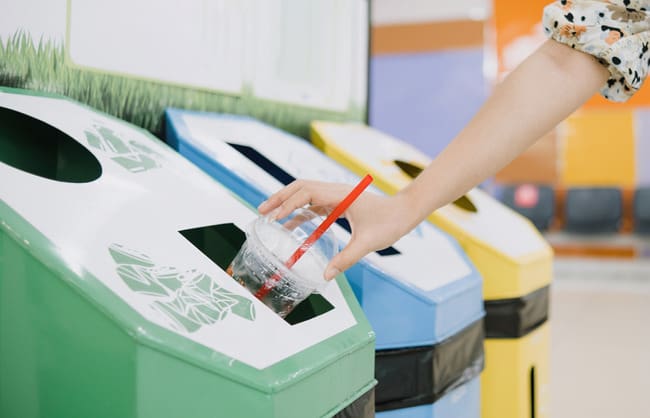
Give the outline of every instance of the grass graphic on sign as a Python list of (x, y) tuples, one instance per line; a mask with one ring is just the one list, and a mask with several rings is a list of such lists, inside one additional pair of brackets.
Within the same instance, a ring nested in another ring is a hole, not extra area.
[(162, 138), (164, 134), (164, 112), (166, 108), (173, 107), (194, 110), (248, 115), (305, 138), (309, 137), (309, 122), (319, 119), (336, 121), (365, 119), (365, 109), (352, 104), (347, 111), (342, 113), (266, 100), (256, 97), (250, 86), (246, 87), (239, 96), (169, 84), (99, 71), (77, 68), (66, 61), (64, 47), (59, 43), (44, 39), (34, 42), (29, 33), (19, 30), (11, 36), (0, 40), (0, 85), (64, 95), (99, 110), (139, 126)]

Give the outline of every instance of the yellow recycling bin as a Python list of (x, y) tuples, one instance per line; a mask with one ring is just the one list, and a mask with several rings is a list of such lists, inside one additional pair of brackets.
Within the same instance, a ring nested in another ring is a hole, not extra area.
[[(549, 323), (548, 318), (549, 286), (552, 280), (552, 249), (528, 220), (503, 205), (481, 190), (473, 189), (467, 195), (431, 214), (428, 219), (457, 239), (483, 277), (486, 314), (486, 367), (481, 380), (482, 400), (482, 417), (487, 418), (543, 418), (548, 416)], [(327, 154), (357, 173), (369, 173), (374, 176), (376, 186), (392, 195), (405, 186), (429, 164), (430, 158), (404, 142), (361, 124), (352, 123), (312, 122), (311, 141)]]

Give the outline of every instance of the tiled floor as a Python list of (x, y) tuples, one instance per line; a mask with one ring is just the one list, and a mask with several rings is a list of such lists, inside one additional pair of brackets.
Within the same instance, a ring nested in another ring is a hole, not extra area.
[(571, 260), (559, 260), (556, 264), (556, 279), (553, 287), (551, 311), (552, 322), (551, 381), (551, 418), (650, 418), (650, 262), (642, 263)]

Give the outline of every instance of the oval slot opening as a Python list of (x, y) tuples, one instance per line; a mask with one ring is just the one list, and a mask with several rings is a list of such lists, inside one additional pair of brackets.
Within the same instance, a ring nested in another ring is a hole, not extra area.
[(0, 107), (0, 161), (22, 171), (37, 176), (55, 181), (71, 183), (86, 183), (100, 178), (102, 171), (101, 165), (95, 156), (81, 144), (60, 130), (38, 119), (11, 109)]
[[(413, 163), (400, 160), (394, 160), (393, 162), (399, 167), (402, 172), (408, 176), (413, 179), (417, 177), (423, 170), (424, 168), (420, 166)], [(477, 209), (471, 200), (465, 195), (452, 202), (458, 208), (471, 212), (476, 213)]]

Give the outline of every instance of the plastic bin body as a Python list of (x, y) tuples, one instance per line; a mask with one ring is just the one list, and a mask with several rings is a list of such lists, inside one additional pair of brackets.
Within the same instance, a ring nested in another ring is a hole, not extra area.
[[(550, 324), (546, 322), (520, 338), (514, 339), (504, 339), (492, 338), (486, 339), (485, 347), (486, 351), (486, 367), (482, 377), (482, 416), (489, 417), (526, 417), (551, 416), (549, 409), (550, 383), (549, 377)], [(509, 401), (500, 404), (486, 400), (499, 399)], [(503, 382), (503, 384), (493, 384), (494, 381)], [(503, 367), (506, 363), (510, 367)]]
[[(545, 393), (548, 383), (548, 333), (539, 331), (548, 318), (548, 288), (552, 279), (552, 250), (530, 221), (506, 207), (479, 189), (473, 189), (462, 199), (431, 214), (429, 220), (457, 239), (483, 277), (483, 291), (486, 309), (486, 371), (481, 375), (482, 398), (482, 417), (487, 418), (522, 418), (531, 416), (531, 409), (535, 410), (535, 417), (546, 417), (548, 408)], [(356, 173), (368, 172), (375, 177), (377, 186), (391, 195), (404, 187), (430, 162), (430, 158), (406, 143), (361, 124), (345, 123), (313, 122), (312, 127), (312, 143)], [(542, 342), (534, 347), (525, 341), (537, 331)], [(536, 371), (535, 384), (531, 386), (530, 371), (533, 367)], [(536, 396), (530, 397), (531, 391), (535, 391)]]
[[(483, 316), (480, 277), (454, 241), (431, 225), (424, 223), (391, 247), (369, 255), (347, 271), (346, 276), (377, 335), (377, 371), (393, 377), (404, 371), (397, 366), (388, 371), (382, 369), (393, 364), (383, 356), (395, 355), (393, 350), (404, 349), (404, 356), (413, 355), (420, 361), (433, 355), (443, 341), (467, 338), (468, 345), (479, 349), (454, 356), (454, 372), (460, 377), (462, 370), (472, 369), (469, 380), (478, 375), (482, 367), (481, 333), (461, 332), (475, 325)], [(173, 147), (252, 205), (258, 205), (271, 194), (297, 178), (315, 179), (356, 184), (358, 177), (325, 156), (305, 141), (250, 118), (167, 109), (167, 140)], [(376, 395), (380, 409), (384, 384), (401, 385), (407, 382), (389, 378), (379, 382)], [(343, 245), (350, 238), (344, 224), (333, 225), (334, 232)], [(410, 362), (402, 375), (414, 380), (420, 372)], [(429, 405), (450, 387), (437, 388), (435, 384), (428, 400)], [(398, 401), (399, 406), (428, 402), (409, 396)]]
[[(357, 402), (373, 402), (374, 335), (343, 275), (321, 294), (330, 306), (325, 314), (311, 297), (291, 323), (279, 317), (224, 273), (225, 266), (244, 240), (242, 231), (257, 214), (217, 183), (148, 133), (64, 98), (39, 96), (27, 91), (1, 89), (0, 98), (0, 290), (0, 416), (8, 418), (55, 417), (282, 417), (330, 417), (355, 407), (367, 418), (375, 413)], [(214, 232), (213, 251), (186, 237), (189, 230)]]
[(419, 417), (436, 418), (443, 417), (466, 418), (480, 417), (480, 380), (477, 378), (468, 383), (451, 391), (445, 396), (435, 403), (431, 404), (380, 412), (376, 414), (376, 418), (406, 418)]

